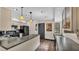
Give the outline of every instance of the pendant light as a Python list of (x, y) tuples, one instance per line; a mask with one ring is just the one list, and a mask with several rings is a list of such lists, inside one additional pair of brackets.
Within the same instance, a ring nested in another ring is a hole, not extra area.
[(55, 21), (55, 6), (53, 9), (53, 21)]
[(32, 12), (28, 12), (30, 13), (30, 17), (29, 24), (31, 25), (33, 21), (32, 18)]
[(23, 7), (21, 7), (21, 16), (19, 18), (20, 20), (24, 20), (23, 11)]

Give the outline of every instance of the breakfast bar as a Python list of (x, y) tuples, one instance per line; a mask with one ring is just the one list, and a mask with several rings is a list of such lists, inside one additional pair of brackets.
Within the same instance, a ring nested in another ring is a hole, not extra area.
[(29, 35), (21, 37), (23, 38), (15, 37), (0, 37), (0, 51), (33, 51), (37, 49), (40, 44), (40, 40), (39, 37), (41, 37), (37, 34), (31, 34)]

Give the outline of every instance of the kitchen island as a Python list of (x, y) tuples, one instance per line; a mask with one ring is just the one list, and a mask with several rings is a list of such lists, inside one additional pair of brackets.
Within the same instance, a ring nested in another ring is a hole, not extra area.
[(79, 51), (79, 44), (78, 43), (74, 41), (75, 39), (74, 40), (72, 39), (65, 36), (56, 36), (56, 50), (59, 51)]
[(37, 49), (40, 44), (40, 36), (37, 34), (31, 34), (29, 35), (21, 37), (23, 38), (15, 37), (0, 37), (0, 41), (1, 39), (0, 44), (0, 51), (33, 51)]

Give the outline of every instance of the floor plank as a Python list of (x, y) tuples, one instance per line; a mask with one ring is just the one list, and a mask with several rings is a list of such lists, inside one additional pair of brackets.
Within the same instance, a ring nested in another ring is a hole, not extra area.
[(38, 51), (55, 51), (55, 47), (56, 48), (54, 44), (54, 41), (53, 40), (41, 39), (40, 42), (40, 46), (35, 50)]

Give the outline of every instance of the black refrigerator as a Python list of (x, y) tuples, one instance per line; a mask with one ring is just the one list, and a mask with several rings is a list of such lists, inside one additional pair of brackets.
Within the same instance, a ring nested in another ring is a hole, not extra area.
[(23, 36), (29, 35), (29, 26), (20, 26), (20, 33), (23, 33)]

